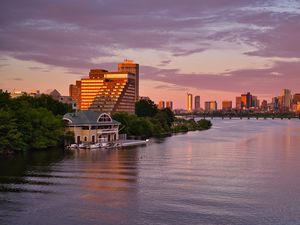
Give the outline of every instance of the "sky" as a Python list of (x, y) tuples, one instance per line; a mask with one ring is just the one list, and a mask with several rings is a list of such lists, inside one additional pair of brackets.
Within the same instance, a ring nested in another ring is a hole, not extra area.
[(270, 100), (274, 96), (278, 96), (283, 88), (291, 89), (293, 93), (300, 93), (300, 0), (295, 0), (144, 0), (1, 0), (0, 7), (0, 89), (12, 91), (13, 89), (25, 91), (55, 89), (68, 96), (68, 85), (86, 76), (91, 68), (101, 68), (117, 72), (117, 64), (126, 59), (131, 59), (140, 64), (140, 94), (149, 97), (156, 102), (160, 100), (173, 100), (175, 108), (186, 108), (187, 92), (201, 96), (201, 104), (203, 108), (204, 101), (217, 100), (220, 108), (221, 100), (233, 100), (242, 93), (250, 92), (262, 99)]

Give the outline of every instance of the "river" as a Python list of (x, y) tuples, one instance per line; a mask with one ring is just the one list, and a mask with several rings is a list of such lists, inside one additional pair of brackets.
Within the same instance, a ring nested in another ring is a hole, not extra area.
[(149, 225), (203, 225), (291, 225), (300, 224), (300, 120), (264, 120), (214, 119), (212, 129), (176, 135), (162, 139), (154, 139), (146, 146), (135, 147), (119, 150), (84, 150), (69, 152), (58, 151), (26, 153), (22, 155), (0, 158), (0, 225), (55, 225), (82, 224), (93, 225), (124, 225), (142, 224)]

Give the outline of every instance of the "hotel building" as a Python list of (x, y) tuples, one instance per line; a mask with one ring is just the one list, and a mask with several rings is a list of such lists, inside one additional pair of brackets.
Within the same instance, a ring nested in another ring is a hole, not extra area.
[(105, 70), (97, 69), (91, 69), (88, 78), (84, 78), (79, 81), (76, 81), (76, 85), (70, 85), (70, 95), (73, 99), (77, 101), (77, 109), (82, 110), (90, 110), (99, 111), (104, 113), (123, 112), (134, 113), (135, 109), (136, 95), (137, 95), (136, 84), (137, 83), (135, 74), (128, 72), (109, 72)]
[(138, 101), (139, 99), (139, 64), (137, 64), (132, 60), (125, 59), (123, 62), (123, 63), (118, 64), (118, 72), (125, 72), (129, 73), (134, 74), (135, 78), (135, 100)]

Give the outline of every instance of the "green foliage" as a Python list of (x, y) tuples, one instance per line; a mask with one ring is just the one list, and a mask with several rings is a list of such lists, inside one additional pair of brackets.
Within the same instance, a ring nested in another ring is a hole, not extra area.
[(204, 119), (202, 119), (197, 122), (198, 127), (203, 129), (207, 129), (211, 128), (212, 124), (211, 121)]
[(48, 96), (43, 96), (36, 98), (28, 96), (23, 96), (12, 100), (7, 93), (0, 92), (0, 152), (23, 151), (31, 149), (45, 149), (59, 144), (64, 136), (64, 125), (62, 119), (58, 114), (67, 112), (67, 106), (54, 100)]
[(149, 100), (139, 100), (135, 105), (135, 114), (139, 117), (154, 117), (158, 111), (157, 107), (154, 103), (153, 101)]

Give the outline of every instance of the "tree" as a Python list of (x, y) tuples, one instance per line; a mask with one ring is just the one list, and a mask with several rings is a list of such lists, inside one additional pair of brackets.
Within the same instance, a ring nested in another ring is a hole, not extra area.
[(23, 140), (22, 138), (22, 134), (18, 129), (16, 121), (14, 117), (13, 112), (9, 111), (0, 110), (0, 152), (5, 153), (5, 152), (16, 151), (21, 150), (26, 145)]
[(153, 101), (149, 100), (139, 100), (139, 101), (135, 103), (135, 114), (139, 117), (154, 117), (155, 115), (158, 111), (157, 107), (154, 103)]
[(166, 113), (167, 117), (167, 123), (169, 127), (171, 127), (175, 119), (175, 115), (171, 109), (169, 108), (165, 108), (161, 110), (161, 111)]

